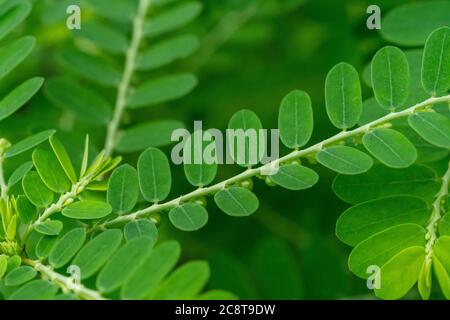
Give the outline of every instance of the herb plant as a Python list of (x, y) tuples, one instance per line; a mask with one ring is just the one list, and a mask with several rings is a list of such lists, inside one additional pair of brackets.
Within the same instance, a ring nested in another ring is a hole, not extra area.
[[(379, 282), (374, 293), (384, 299), (402, 299), (416, 284), (423, 300), (430, 297), (434, 274), (445, 298), (450, 299), (450, 216), (448, 212), (450, 169), (448, 151), (450, 147), (450, 27), (439, 25), (427, 35), (423, 50), (411, 52), (389, 45), (379, 49), (361, 77), (373, 90), (374, 97), (363, 101), (360, 76), (353, 66), (345, 62), (339, 63), (330, 70), (325, 81), (325, 101), (327, 117), (339, 133), (308, 146), (314, 131), (313, 105), (306, 91), (295, 90), (284, 96), (278, 112), (278, 127), (281, 141), (290, 152), (264, 165), (241, 164), (245, 169), (236, 175), (217, 181), (218, 164), (183, 164), (184, 175), (194, 190), (168, 200), (172, 187), (182, 179), (166, 155), (164, 147), (170, 143), (172, 131), (185, 126), (180, 120), (154, 119), (129, 125), (128, 118), (141, 109), (179, 99), (192, 91), (199, 81), (190, 72), (163, 74), (154, 71), (194, 53), (200, 43), (194, 35), (176, 35), (152, 45), (152, 39), (183, 27), (200, 14), (202, 5), (196, 1), (140, 0), (135, 2), (92, 0), (85, 2), (100, 19), (91, 21), (74, 33), (75, 41), (57, 50), (56, 59), (67, 74), (45, 80), (44, 90), (47, 100), (62, 109), (62, 120), (83, 122), (83, 131), (104, 131), (103, 139), (91, 141), (90, 134), (84, 136), (83, 148), (72, 151), (57, 130), (44, 130), (12, 143), (5, 139), (0, 140), (0, 181), (1, 191), (0, 293), (7, 299), (232, 299), (236, 295), (224, 290), (203, 291), (209, 277), (209, 267), (205, 261), (189, 261), (176, 268), (181, 246), (175, 241), (158, 241), (158, 228), (166, 218), (181, 231), (197, 231), (208, 223), (207, 197), (211, 197), (220, 210), (232, 217), (245, 217), (257, 212), (260, 201), (253, 191), (255, 180), (297, 191), (313, 188), (319, 180), (318, 170), (310, 167), (317, 164), (337, 173), (332, 188), (340, 198), (352, 205), (337, 221), (336, 234), (341, 241), (353, 248), (349, 258), (349, 268), (357, 277), (369, 279), (371, 267), (378, 267)], [(10, 91), (0, 102), (0, 119), (4, 121), (35, 95), (44, 82), (44, 78), (31, 78)], [(0, 77), (5, 76), (29, 55), (36, 41), (27, 35), (0, 49)], [(0, 40), (24, 20), (32, 9), (29, 1), (0, 2)], [(263, 129), (262, 123), (254, 111), (243, 109), (233, 115), (228, 124), (229, 129)], [(434, 169), (417, 163), (419, 159), (445, 160), (445, 168)], [(23, 163), (14, 163), (15, 170), (6, 177), (3, 165), (20, 157), (29, 157)], [(134, 167), (129, 156), (141, 151)], [(246, 145), (243, 152), (247, 155), (251, 146)], [(273, 167), (279, 167), (275, 174), (271, 174)]]

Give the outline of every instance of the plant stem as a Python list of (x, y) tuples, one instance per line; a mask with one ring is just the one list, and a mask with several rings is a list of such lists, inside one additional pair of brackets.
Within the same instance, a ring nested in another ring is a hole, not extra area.
[(139, 0), (139, 4), (137, 13), (133, 23), (133, 29), (131, 42), (126, 54), (126, 58), (125, 65), (121, 80), (119, 84), (113, 117), (107, 128), (107, 133), (105, 143), (105, 154), (108, 158), (112, 153), (116, 142), (117, 134), (126, 105), (126, 101), (131, 81), (135, 68), (136, 58), (143, 35), (143, 24), (150, 4), (150, 0)]
[(164, 203), (154, 204), (146, 208), (139, 210), (127, 215), (120, 216), (114, 219), (93, 227), (90, 231), (100, 228), (106, 228), (115, 224), (127, 222), (154, 213), (170, 209), (177, 206), (181, 203), (207, 195), (216, 193), (227, 186), (255, 176), (259, 175), (263, 172), (267, 172), (274, 165), (280, 165), (299, 158), (314, 154), (320, 151), (326, 146), (337, 143), (356, 136), (366, 133), (379, 126), (387, 123), (395, 119), (413, 114), (419, 110), (431, 105), (442, 102), (450, 102), (450, 95), (439, 97), (431, 97), (426, 100), (408, 108), (398, 112), (393, 112), (374, 121), (352, 130), (347, 131), (343, 131), (306, 149), (299, 150), (295, 150), (285, 156), (257, 168), (251, 168), (235, 176), (211, 186), (197, 189), (189, 193)]
[(449, 193), (450, 171), (450, 162), (449, 162), (447, 171), (441, 179), (442, 180), (441, 187), (438, 193), (436, 194), (435, 199), (432, 205), (432, 214), (428, 223), (427, 227), (428, 235), (427, 233), (428, 240), (426, 246), (425, 245), (427, 263), (431, 262), (433, 250), (433, 246), (438, 237), (437, 234), (438, 223), (441, 218), (442, 205), (445, 198)]
[(52, 268), (43, 264), (39, 261), (26, 258), (23, 258), (23, 263), (28, 265), (32, 267), (36, 270), (41, 273), (41, 275), (47, 278), (58, 285), (64, 292), (72, 292), (78, 296), (84, 299), (89, 300), (106, 300), (100, 293), (94, 290), (87, 288), (81, 284), (76, 283), (73, 278), (64, 276), (52, 270)]

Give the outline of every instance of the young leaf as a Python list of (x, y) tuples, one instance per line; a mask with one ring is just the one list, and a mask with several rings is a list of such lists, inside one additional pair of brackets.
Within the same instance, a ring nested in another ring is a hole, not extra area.
[(363, 139), (363, 144), (370, 153), (381, 162), (386, 165), (393, 168), (404, 168), (409, 166), (415, 162), (417, 158), (417, 151), (414, 145), (403, 135), (395, 130), (382, 128), (364, 134)]
[(58, 287), (52, 283), (46, 280), (34, 280), (21, 287), (17, 290), (10, 296), (9, 295), (9, 300), (49, 300), (53, 298), (58, 291)]
[(108, 25), (93, 21), (91, 21), (84, 24), (83, 26), (76, 34), (81, 37), (89, 41), (98, 47), (107, 51), (114, 53), (125, 53), (128, 47), (128, 43), (127, 39), (125, 35), (119, 31)]
[[(439, 147), (450, 149), (450, 122), (449, 118), (435, 112), (421, 112), (410, 115), (408, 118), (408, 123), (423, 139), (432, 144)], [(449, 35), (450, 38), (450, 32)]]
[(428, 38), (425, 45), (423, 57), (422, 72), (422, 83), (426, 92), (434, 96), (441, 94), (445, 94), (450, 88), (450, 27), (442, 27), (432, 32)]
[(33, 204), (37, 207), (44, 208), (51, 204), (53, 200), (53, 192), (47, 188), (47, 187), (43, 182), (36, 171), (31, 171), (24, 176), (22, 180), (22, 186), (25, 194), (32, 204)]
[(0, 48), (0, 79), (2, 78), (15, 68), (19, 64), (29, 55), (33, 48), (35, 44), (35, 40), (32, 36), (27, 36), (17, 40), (5, 47)]
[(432, 265), (431, 261), (427, 259), (425, 259), (420, 272), (418, 282), (418, 289), (422, 299), (424, 300), (428, 300), (430, 296), (431, 293), (432, 277), (431, 269)]
[(195, 76), (191, 74), (177, 74), (175, 75), (166, 76), (153, 80), (149, 80), (141, 85), (132, 92), (128, 98), (128, 107), (133, 109), (146, 107), (167, 102), (184, 96), (192, 91), (196, 87), (198, 82)]
[(46, 130), (26, 138), (18, 142), (8, 149), (6, 153), (5, 154), (5, 158), (13, 157), (14, 156), (24, 152), (40, 144), (46, 140), (53, 135), (56, 131), (54, 130)]
[(150, 202), (157, 202), (165, 199), (168, 195), (171, 188), (171, 174), (169, 162), (164, 153), (158, 149), (150, 147), (139, 156), (137, 168), (138, 166), (139, 183), (141, 191), (145, 199)]
[(62, 215), (70, 218), (77, 219), (98, 219), (106, 216), (110, 214), (112, 210), (111, 206), (105, 202), (90, 200), (81, 201), (75, 202), (69, 205), (62, 210)]
[(59, 162), (67, 176), (71, 181), (72, 183), (76, 183), (77, 181), (77, 177), (71, 160), (63, 144), (54, 136), (52, 136), (49, 140), (51, 146)]
[(156, 44), (154, 46), (138, 55), (137, 60), (137, 70), (152, 70), (169, 64), (179, 59), (185, 58), (191, 55), (199, 46), (199, 41), (196, 36), (190, 35), (183, 35), (179, 36), (176, 36)]
[(117, 229), (112, 229), (103, 232), (90, 241), (81, 249), (73, 260), (72, 264), (78, 266), (82, 270), (81, 275), (81, 280), (87, 279), (96, 273), (110, 258), (119, 247), (122, 240), (122, 232)]
[(70, 231), (57, 240), (57, 242), (51, 251), (49, 257), (49, 263), (55, 268), (59, 268), (63, 266), (68, 263), (73, 256), (78, 252), (82, 246), (86, 238), (86, 232), (84, 228), (75, 228)]
[(25, 163), (24, 163), (17, 168), (11, 175), (8, 180), (8, 184), (7, 182), (8, 187), (11, 187), (18, 183), (33, 167), (33, 163), (30, 161)]
[(32, 155), (33, 163), (38, 173), (42, 180), (49, 189), (57, 193), (61, 194), (66, 192), (71, 188), (71, 184), (65, 173), (58, 160), (53, 152), (37, 148), (39, 149), (35, 149)]
[(239, 217), (244, 216), (248, 216), (255, 212), (258, 209), (259, 203), (258, 199), (252, 192), (245, 188), (232, 186), (232, 187), (223, 189), (214, 195), (214, 199), (218, 207), (224, 212), (229, 215)]
[(368, 237), (376, 233), (394, 225), (404, 223), (414, 223), (420, 225), (424, 224), (428, 220), (430, 215), (430, 211), (425, 201), (417, 197), (401, 195), (372, 200), (362, 203), (347, 209), (339, 218), (336, 225), (336, 234), (341, 241), (349, 245), (354, 246)]
[(157, 120), (139, 124), (132, 127), (128, 128), (122, 132), (115, 147), (118, 152), (134, 152), (143, 150), (149, 147), (160, 147), (172, 143), (171, 136), (174, 130), (186, 127), (183, 123), (177, 120)]
[(80, 177), (83, 177), (85, 174), (87, 169), (89, 157), (89, 135), (86, 135), (85, 140), (84, 149), (83, 153), (81, 166), (80, 171)]
[(331, 69), (327, 76), (325, 84), (325, 99), (327, 112), (328, 116), (335, 127), (342, 129), (352, 128), (357, 123), (362, 113), (362, 100), (359, 76), (354, 67), (346, 63), (339, 63)]
[(33, 268), (29, 266), (21, 266), (13, 270), (6, 276), (4, 280), (4, 284), (7, 286), (17, 286), (27, 282), (31, 280), (37, 276), (37, 271)]
[(239, 165), (246, 167), (257, 164), (261, 159), (264, 153), (264, 146), (265, 142), (259, 133), (262, 128), (261, 122), (257, 115), (252, 111), (246, 109), (242, 109), (234, 114), (229, 121), (228, 125), (228, 129), (233, 131), (227, 131), (227, 140), (230, 145), (231, 155), (235, 162)]
[(121, 214), (129, 213), (133, 209), (137, 202), (139, 194), (139, 188), (138, 175), (136, 169), (126, 163), (116, 169), (110, 177), (108, 185), (107, 198), (108, 202), (111, 206), (114, 213)]
[(129, 241), (136, 238), (142, 237), (146, 237), (150, 239), (150, 245), (152, 245), (156, 242), (158, 234), (158, 230), (154, 223), (146, 219), (141, 219), (133, 221), (126, 224), (124, 228), (124, 233), (126, 241)]
[(311, 100), (308, 94), (303, 91), (295, 90), (288, 94), (281, 103), (279, 111), (278, 122), (278, 127), (280, 131), (280, 138), (284, 145), (292, 149), (304, 146), (310, 140), (313, 130), (313, 113), (311, 104)]
[(46, 259), (49, 255), (55, 244), (58, 238), (57, 236), (42, 236), (37, 244), (35, 251), (36, 251), (36, 255), (40, 260)]
[(51, 221), (49, 220), (44, 222), (43, 222), (35, 226), (34, 230), (41, 234), (51, 236), (55, 236), (59, 234), (62, 230), (64, 224), (60, 221), (56, 220)]
[(310, 188), (318, 182), (319, 177), (317, 173), (311, 169), (297, 164), (289, 164), (280, 167), (275, 175), (270, 176), (270, 179), (277, 184), (287, 189), (292, 190), (302, 190)]
[(17, 87), (12, 91), (5, 97), (0, 101), (0, 121), (10, 116), (20, 108), (33, 97), (43, 84), (44, 80), (43, 78), (36, 77), (26, 81)]
[(123, 299), (143, 299), (148, 297), (153, 290), (155, 290), (164, 277), (172, 270), (179, 258), (180, 254), (180, 247), (178, 243), (174, 241), (169, 241), (161, 244), (154, 248), (151, 254), (145, 261), (124, 284), (121, 291), (121, 295)]
[(99, 290), (103, 292), (111, 292), (119, 288), (134, 272), (146, 259), (150, 255), (152, 248), (149, 244), (149, 239), (145, 236), (140, 238), (136, 238), (128, 242), (124, 245), (111, 257), (109, 261), (99, 274), (96, 281), (96, 285)]
[(172, 224), (177, 228), (184, 231), (193, 231), (198, 230), (204, 226), (205, 226), (208, 220), (208, 213), (206, 209), (199, 204), (191, 203), (186, 203), (174, 208), (170, 210), (169, 214), (169, 218)]
[(32, 5), (28, 2), (23, 2), (14, 6), (4, 13), (1, 18), (0, 23), (0, 40), (12, 31), (28, 16), (31, 11)]
[(192, 299), (203, 289), (209, 277), (210, 273), (208, 264), (203, 261), (192, 261), (183, 265), (173, 272), (162, 284), (154, 294), (152, 294), (152, 299)]
[[(200, 131), (196, 131), (189, 137), (187, 139), (184, 146), (183, 151), (184, 172), (187, 179), (192, 185), (199, 187), (205, 186), (211, 183), (214, 179), (217, 173), (217, 164), (216, 145), (211, 136), (206, 133), (204, 134)], [(211, 156), (211, 159), (206, 159), (205, 155), (207, 150), (214, 150), (207, 156)], [(209, 142), (203, 141), (207, 136)]]
[(425, 237), (426, 231), (419, 225), (407, 223), (408, 224), (400, 224), (373, 235), (361, 242), (353, 249), (350, 255), (348, 264), (351, 271), (359, 277), (365, 279), (370, 275), (367, 272), (368, 267), (372, 265), (383, 266), (387, 261), (400, 252), (407, 248), (417, 246), (424, 246), (426, 242)]
[(51, 102), (60, 107), (68, 110), (84, 121), (93, 124), (99, 125), (106, 124), (109, 120), (111, 116), (111, 108), (108, 103), (103, 97), (93, 90), (86, 86), (82, 86), (76, 81), (70, 78), (54, 78), (47, 81), (45, 88), (46, 95)]
[(388, 300), (398, 299), (404, 296), (414, 285), (417, 282), (425, 256), (425, 251), (423, 247), (416, 246), (405, 249), (390, 259), (387, 263), (382, 266), (380, 271), (382, 275), (381, 280), (380, 288), (374, 290), (377, 296), (383, 299), (390, 299)]
[(349, 147), (345, 146), (332, 146), (322, 150), (318, 153), (316, 157), (318, 162), (332, 170), (342, 174), (352, 175), (359, 174), (366, 172), (372, 167), (373, 161), (371, 157), (364, 153), (354, 148)]
[(200, 13), (202, 9), (202, 4), (199, 2), (192, 1), (182, 3), (177, 6), (171, 8), (148, 20), (144, 25), (144, 35), (152, 37), (163, 34), (181, 27), (187, 24), (196, 18)]
[(408, 62), (406, 56), (399, 48), (391, 46), (386, 46), (378, 51), (373, 58), (371, 66), (371, 80), (375, 96), (379, 104), (383, 107), (390, 110), (394, 110), (404, 105), (409, 95), (410, 81), (410, 75)]
[(16, 200), (16, 203), (17, 211), (19, 215), (20, 221), (27, 224), (32, 222), (36, 219), (37, 211), (35, 206), (23, 195), (19, 195)]

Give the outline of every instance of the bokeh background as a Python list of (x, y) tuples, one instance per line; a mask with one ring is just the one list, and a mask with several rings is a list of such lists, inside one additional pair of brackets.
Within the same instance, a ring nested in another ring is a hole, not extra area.
[[(336, 133), (326, 116), (324, 101), (324, 83), (327, 72), (336, 63), (343, 61), (353, 64), (360, 73), (376, 51), (386, 43), (376, 30), (368, 30), (366, 26), (366, 9), (371, 4), (380, 5), (382, 16), (393, 7), (415, 1), (397, 0), (374, 1), (354, 0), (202, 0), (203, 10), (200, 16), (180, 32), (197, 34), (202, 41), (199, 50), (190, 57), (155, 72), (154, 75), (184, 71), (193, 72), (199, 77), (199, 84), (193, 92), (184, 98), (162, 105), (126, 114), (124, 126), (128, 126), (135, 121), (170, 118), (181, 120), (191, 129), (195, 120), (203, 120), (203, 127), (224, 129), (233, 113), (243, 108), (251, 109), (258, 114), (266, 128), (276, 128), (278, 107), (283, 96), (294, 89), (302, 89), (310, 94), (314, 107), (315, 128), (311, 144)], [(347, 261), (350, 248), (339, 242), (334, 233), (336, 219), (347, 206), (333, 194), (331, 186), (335, 173), (318, 166), (314, 166), (320, 175), (320, 182), (313, 188), (299, 193), (268, 186), (262, 180), (255, 181), (254, 189), (260, 200), (260, 209), (251, 217), (239, 219), (227, 216), (218, 210), (212, 200), (208, 199), (210, 221), (206, 227), (195, 233), (179, 232), (169, 223), (166, 214), (161, 217), (160, 236), (164, 239), (179, 239), (182, 245), (184, 259), (207, 259), (212, 267), (209, 287), (230, 290), (242, 299), (323, 299), (372, 298), (363, 281), (348, 272)], [(32, 56), (0, 84), (0, 97), (28, 75), (54, 76), (69, 72), (55, 62), (55, 56), (59, 50), (74, 45), (73, 34), (65, 27), (66, 7), (79, 1), (53, 0), (35, 0), (32, 15), (15, 31), (15, 35), (32, 34), (37, 38), (37, 47)], [(0, 135), (14, 141), (46, 128), (58, 128), (61, 136), (75, 159), (79, 157), (85, 133), (89, 133), (97, 147), (101, 147), (105, 132), (104, 128), (79, 122), (64, 111), (56, 107), (40, 92), (29, 104), (0, 126)], [(173, 166), (174, 183), (170, 198), (192, 190), (184, 177), (181, 167)], [(224, 165), (219, 168), (218, 181), (238, 173), (241, 169), (236, 166)], [(82, 6), (82, 21), (97, 18)], [(135, 165), (138, 153), (125, 155), (125, 161)], [(112, 103), (116, 97), (112, 91), (105, 94)], [(9, 171), (23, 161), (18, 158), (17, 163), (9, 163)], [(369, 88), (363, 85), (364, 97), (370, 97)], [(170, 146), (162, 148), (169, 154)]]

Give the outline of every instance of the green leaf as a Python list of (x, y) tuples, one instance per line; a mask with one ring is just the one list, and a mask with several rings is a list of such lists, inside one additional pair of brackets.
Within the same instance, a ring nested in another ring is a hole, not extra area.
[(58, 238), (59, 237), (53, 236), (42, 236), (37, 244), (35, 251), (36, 251), (36, 256), (41, 260), (46, 259), (49, 255), (55, 244)]
[(448, 212), (440, 219), (439, 224), (439, 234), (442, 236), (450, 236), (450, 212)]
[(194, 75), (185, 73), (187, 74), (179, 74), (166, 76), (150, 80), (142, 84), (133, 91), (128, 98), (127, 102), (127, 106), (134, 109), (151, 106), (171, 101), (182, 97), (188, 94), (196, 87), (198, 83), (197, 79)]
[(139, 188), (138, 175), (136, 169), (126, 163), (116, 169), (110, 177), (108, 185), (107, 198), (108, 202), (111, 206), (114, 213), (121, 214), (129, 213), (133, 209), (137, 202), (139, 194)]
[(446, 117), (438, 113), (434, 112), (420, 112), (410, 115), (408, 118), (408, 123), (423, 139), (432, 144), (439, 147), (450, 149), (450, 120)]
[(200, 205), (195, 203), (185, 203), (170, 210), (169, 214), (169, 218), (172, 224), (177, 228), (184, 231), (193, 231), (198, 230), (207, 224), (208, 218), (208, 213), (206, 209)]
[(19, 39), (8, 45), (4, 47), (0, 48), (0, 79), (2, 78), (19, 65), (31, 52), (35, 44), (35, 40), (32, 36), (27, 36)]
[[(187, 179), (193, 186), (202, 187), (208, 185), (213, 181), (217, 173), (217, 164), (216, 143), (213, 138), (209, 133), (198, 130), (188, 137), (183, 148), (183, 160), (184, 172)], [(210, 159), (205, 158), (206, 154)]]
[(51, 146), (59, 162), (67, 176), (71, 181), (72, 183), (76, 183), (78, 180), (71, 160), (63, 144), (54, 136), (52, 136), (49, 140)]
[(448, 300), (450, 299), (450, 278), (447, 272), (447, 271), (440, 261), (436, 256), (433, 256), (433, 264), (434, 272), (438, 281), (445, 298)]
[(281, 103), (278, 118), (278, 127), (280, 131), (280, 138), (284, 145), (292, 149), (302, 147), (310, 140), (313, 130), (313, 112), (309, 95), (305, 91), (295, 90), (288, 94)]
[(104, 17), (120, 22), (130, 22), (134, 19), (136, 12), (138, 3), (133, 1), (111, 0), (90, 0), (87, 4), (93, 7), (96, 13)]
[(248, 216), (255, 212), (258, 209), (259, 203), (258, 199), (252, 192), (245, 188), (232, 186), (232, 187), (220, 190), (219, 192), (215, 194), (214, 199), (218, 207), (224, 212), (229, 215), (238, 217), (243, 216)]
[(23, 2), (16, 5), (9, 9), (6, 13), (2, 14), (0, 21), (0, 40), (12, 31), (30, 14), (32, 6), (29, 2)]
[(209, 277), (210, 272), (208, 264), (203, 261), (193, 261), (186, 263), (177, 269), (164, 281), (159, 289), (152, 295), (152, 299), (156, 299), (160, 300), (165, 299), (173, 300), (186, 299), (192, 299), (203, 289)]
[[(359, 277), (365, 279), (370, 275), (367, 271), (368, 267), (374, 265), (381, 267), (382, 266), (395, 255), (407, 248), (417, 246), (424, 246), (426, 242), (425, 237), (426, 232), (424, 228), (415, 224), (407, 223), (397, 225), (375, 234), (366, 239), (358, 244), (352, 251), (349, 258), (349, 267), (352, 272)], [(384, 277), (382, 273), (380, 277)]]
[(381, 106), (389, 110), (393, 110), (404, 105), (408, 99), (410, 84), (410, 75), (408, 61), (405, 54), (399, 48), (391, 46), (386, 46), (378, 51), (373, 58), (371, 66), (371, 80), (376, 99)]
[(417, 151), (414, 145), (403, 135), (395, 130), (381, 128), (383, 129), (376, 129), (373, 131), (367, 132), (363, 137), (363, 144), (370, 153), (381, 162), (386, 165), (393, 168), (404, 168), (409, 166), (415, 162), (417, 158)]
[(65, 50), (57, 56), (57, 61), (64, 67), (70, 71), (85, 78), (101, 85), (114, 87), (118, 86), (121, 80), (121, 74), (120, 70), (106, 59), (92, 56), (82, 53), (75, 49), (70, 50)]
[(157, 120), (139, 124), (132, 127), (128, 128), (121, 133), (115, 148), (119, 152), (123, 153), (140, 151), (150, 147), (160, 147), (172, 143), (171, 136), (174, 130), (186, 127), (183, 123), (177, 120)]
[(385, 109), (379, 105), (374, 96), (363, 101), (362, 109), (362, 113), (358, 123), (361, 126), (368, 123), (378, 119), (388, 114), (389, 112)]
[(360, 174), (368, 171), (372, 167), (373, 163), (372, 158), (363, 152), (351, 147), (343, 146), (332, 146), (322, 150), (318, 153), (316, 157), (318, 162), (330, 169), (339, 173), (344, 174), (351, 175)]
[(197, 300), (239, 300), (239, 298), (234, 294), (230, 292), (221, 290), (211, 290), (200, 294), (197, 298)]
[(31, 280), (37, 276), (37, 271), (33, 268), (29, 266), (21, 266), (13, 270), (5, 277), (4, 282), (6, 286), (17, 286), (27, 282)]
[(28, 283), (21, 287), (12, 294), (8, 299), (11, 300), (49, 300), (53, 298), (58, 291), (58, 287), (48, 281), (44, 280), (35, 280)]
[(80, 169), (80, 177), (82, 177), (86, 174), (89, 158), (89, 135), (87, 134), (85, 138), (84, 150), (83, 152), (82, 161)]
[(128, 42), (126, 36), (119, 31), (115, 29), (108, 25), (93, 21), (89, 21), (91, 22), (84, 23), (82, 28), (76, 32), (77, 35), (91, 42), (95, 46), (110, 52), (117, 53), (125, 53), (128, 47)]
[(187, 24), (196, 18), (200, 13), (202, 9), (202, 4), (199, 2), (193, 2), (185, 2), (177, 6), (171, 8), (163, 12), (156, 15), (147, 21), (144, 25), (144, 35), (152, 37), (166, 33), (179, 28)]
[(25, 194), (32, 204), (38, 207), (42, 208), (46, 207), (52, 203), (53, 199), (53, 192), (47, 188), (47, 187), (43, 182), (36, 171), (31, 171), (24, 176), (22, 180), (22, 186)]
[(192, 54), (199, 46), (199, 41), (195, 35), (182, 35), (180, 36), (176, 36), (164, 41), (155, 44), (154, 46), (138, 55), (136, 65), (138, 70), (152, 70), (169, 64), (177, 60), (186, 58)]
[(121, 291), (121, 295), (123, 299), (143, 299), (149, 297), (152, 291), (154, 291), (166, 275), (172, 270), (179, 258), (180, 254), (180, 247), (178, 243), (174, 241), (168, 241), (157, 246), (146, 260), (124, 284)]
[(58, 220), (54, 220), (52, 221), (48, 220), (46, 221), (41, 223), (35, 226), (34, 230), (44, 235), (54, 236), (59, 234), (62, 230), (63, 226), (62, 222)]
[(122, 241), (122, 232), (118, 229), (112, 229), (103, 232), (91, 240), (81, 249), (73, 260), (72, 264), (78, 266), (82, 270), (81, 275), (81, 280), (87, 279), (99, 271), (101, 267), (105, 264), (119, 247)]
[(434, 245), (433, 250), (433, 264), (435, 273), (438, 279), (438, 281), (446, 299), (450, 299), (450, 282), (449, 278), (450, 270), (450, 256), (449, 252), (450, 246), (450, 237), (441, 235), (437, 240)]
[(25, 163), (24, 163), (17, 168), (11, 175), (8, 180), (7, 186), (11, 188), (12, 187), (20, 181), (33, 167), (33, 163), (30, 161)]
[(421, 165), (415, 165), (402, 169), (394, 169), (386, 167), (382, 165), (374, 165), (369, 171), (363, 174), (354, 176), (344, 175), (338, 175), (333, 182), (333, 190), (344, 201), (354, 204), (374, 199), (391, 195), (413, 195), (431, 200), (438, 191), (440, 187), (436, 173), (428, 167)]
[(32, 222), (36, 219), (37, 211), (35, 206), (23, 195), (19, 195), (16, 200), (16, 203), (17, 211), (19, 215), (20, 221), (27, 224)]
[(7, 262), (8, 260), (6, 256), (4, 255), (0, 255), (0, 279), (1, 281), (6, 272), (7, 266)]
[(328, 116), (335, 127), (342, 129), (350, 128), (357, 124), (362, 112), (362, 100), (359, 76), (354, 67), (346, 63), (339, 63), (330, 70), (327, 76), (325, 84), (325, 99), (327, 112)]
[(17, 87), (12, 91), (5, 97), (0, 101), (0, 121), (8, 117), (14, 113), (32, 98), (40, 88), (44, 82), (44, 78), (36, 77), (26, 81)]
[(242, 109), (234, 114), (231, 118), (228, 124), (228, 129), (233, 131), (227, 131), (227, 139), (232, 157), (237, 164), (244, 167), (255, 165), (260, 161), (263, 156), (265, 150), (264, 145), (265, 144), (260, 135), (260, 131), (263, 127), (259, 118), (252, 110)]
[(8, 258), (6, 274), (7, 274), (21, 265), (22, 261), (21, 257), (19, 255), (15, 255), (13, 256)]
[(426, 92), (434, 96), (441, 94), (445, 94), (450, 88), (450, 27), (442, 27), (432, 32), (428, 38), (425, 45), (423, 57), (422, 72), (422, 83)]
[(422, 46), (425, 42), (429, 34), (435, 29), (444, 25), (447, 25), (450, 20), (450, 4), (446, 1), (426, 1), (422, 2), (410, 3), (397, 7), (390, 11), (383, 18), (382, 27), (380, 31), (383, 38), (391, 42), (406, 46)]
[(112, 210), (111, 206), (107, 203), (100, 201), (87, 200), (75, 202), (69, 205), (62, 210), (62, 215), (70, 218), (77, 219), (98, 219), (106, 216), (110, 214)]
[(109, 261), (99, 274), (96, 281), (96, 285), (99, 290), (103, 292), (111, 292), (119, 288), (134, 272), (146, 259), (150, 255), (152, 248), (149, 244), (149, 239), (145, 236), (140, 238), (136, 238), (128, 242), (119, 249), (109, 260)]
[(87, 86), (82, 86), (76, 81), (70, 78), (54, 78), (47, 81), (45, 88), (46, 95), (51, 102), (60, 107), (69, 111), (77, 116), (81, 120), (91, 124), (102, 125), (107, 123), (111, 117), (111, 108), (106, 100), (96, 92)]
[(396, 224), (411, 223), (422, 225), (427, 222), (431, 213), (430, 209), (428, 208), (427, 203), (420, 198), (406, 195), (398, 195), (372, 200), (359, 204), (348, 209), (339, 217), (336, 226), (336, 234), (341, 241), (349, 245), (354, 246), (363, 240), (372, 235)]
[(68, 263), (73, 256), (78, 252), (82, 246), (86, 238), (86, 232), (84, 228), (75, 228), (70, 231), (63, 236), (59, 239), (56, 244), (51, 251), (49, 257), (49, 263), (55, 268), (59, 268), (63, 266)]
[(158, 234), (158, 230), (154, 223), (146, 219), (141, 219), (133, 221), (126, 224), (124, 228), (124, 233), (126, 241), (129, 241), (136, 238), (142, 237), (146, 237), (150, 239), (150, 245), (152, 245), (156, 242)]
[(71, 184), (59, 162), (57, 158), (53, 152), (37, 148), (39, 149), (35, 149), (32, 155), (33, 163), (38, 173), (42, 180), (49, 189), (57, 193), (63, 194), (69, 190), (71, 186)]
[(150, 202), (157, 202), (165, 199), (169, 194), (171, 187), (171, 174), (169, 162), (166, 156), (161, 150), (152, 147), (149, 148), (141, 154), (138, 160), (138, 171), (140, 188), (144, 198)]
[(422, 299), (424, 300), (428, 300), (430, 296), (431, 292), (432, 279), (431, 268), (432, 264), (430, 260), (426, 259), (425, 259), (420, 272), (418, 282), (418, 289)]
[(270, 179), (277, 184), (287, 189), (292, 190), (302, 190), (310, 188), (318, 182), (319, 178), (318, 174), (310, 168), (296, 164), (289, 164), (287, 165), (281, 166), (276, 174), (270, 176)]
[(26, 138), (18, 142), (8, 149), (4, 157), (9, 158), (22, 153), (40, 144), (45, 141), (50, 137), (57, 131), (53, 130), (46, 130), (33, 135)]
[(425, 251), (423, 247), (416, 246), (405, 249), (396, 255), (381, 267), (381, 282), (380, 289), (375, 289), (376, 295), (381, 298), (391, 300), (400, 298), (407, 294), (417, 281), (420, 273), (421, 267), (425, 258)]

